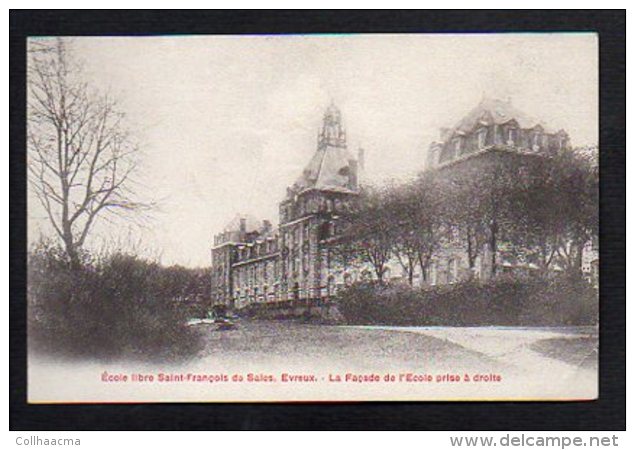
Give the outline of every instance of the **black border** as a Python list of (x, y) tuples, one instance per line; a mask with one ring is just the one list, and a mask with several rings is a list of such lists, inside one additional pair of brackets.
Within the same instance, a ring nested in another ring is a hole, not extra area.
[[(530, 10), (374, 11), (342, 10), (298, 11), (294, 10), (264, 11), (178, 11), (102, 10), (80, 11), (15, 10), (10, 12), (10, 410), (10, 430), (341, 430), (624, 430), (626, 425), (625, 368), (625, 132), (625, 49), (626, 15), (625, 10)], [(591, 402), (354, 403), (332, 404), (160, 404), (116, 405), (27, 405), (26, 400), (26, 262), (25, 71), (25, 37), (36, 35), (104, 35), (332, 33), (477, 32), (542, 32), (547, 31), (593, 31), (598, 33), (600, 45), (601, 251), (600, 399)]]

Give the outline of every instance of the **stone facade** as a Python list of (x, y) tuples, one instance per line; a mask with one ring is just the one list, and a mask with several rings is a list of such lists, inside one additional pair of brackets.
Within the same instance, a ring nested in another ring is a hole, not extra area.
[(340, 111), (332, 104), (324, 114), (322, 126), (318, 133), (316, 151), (301, 175), (287, 190), (287, 194), (279, 206), (279, 226), (274, 230), (265, 225), (258, 226), (256, 221), (245, 216), (235, 218), (222, 233), (215, 235), (212, 253), (212, 303), (240, 309), (252, 304), (321, 300), (326, 301), (335, 289), (335, 268), (332, 264), (326, 242), (337, 233), (337, 211), (358, 195), (360, 174), (363, 164), (363, 151), (359, 150), (355, 159), (349, 151)]
[[(279, 203), (279, 224), (274, 230), (268, 221), (260, 222), (246, 216), (238, 216), (219, 234), (215, 236), (212, 252), (212, 302), (240, 309), (253, 304), (306, 304), (313, 301), (323, 304), (342, 286), (374, 277), (371, 267), (339, 267), (330, 257), (328, 244), (338, 234), (338, 211), (358, 195), (364, 160), (362, 149), (354, 159), (348, 149), (340, 111), (332, 104), (325, 113), (322, 126), (318, 133), (315, 153), (295, 183), (288, 187), (286, 197)], [(441, 139), (431, 144), (424, 158), (425, 170), (443, 171), (448, 176), (467, 176), (471, 170), (491, 170), (492, 165), (516, 167), (532, 163), (570, 146), (569, 137), (564, 130), (553, 131), (514, 108), (511, 102), (485, 98), (453, 128), (441, 129)], [(485, 243), (469, 265), (464, 236), (456, 229), (433, 256), (427, 273), (423, 274), (416, 268), (413, 280), (414, 285), (452, 284), (468, 278), (486, 279), (491, 275), (492, 255)], [(505, 259), (506, 242), (498, 242), (497, 272), (530, 272), (535, 268), (516, 259)], [(405, 283), (406, 273), (394, 259), (387, 266), (384, 280)], [(584, 259), (589, 272), (597, 271), (597, 246), (588, 251)]]
[[(522, 168), (531, 164), (544, 162), (544, 158), (571, 147), (568, 134), (563, 130), (554, 131), (544, 124), (530, 118), (512, 106), (511, 102), (494, 99), (484, 99), (453, 128), (441, 129), (440, 140), (431, 144), (425, 158), (425, 170), (436, 170), (448, 177), (465, 177), (476, 171), (490, 170), (494, 167)], [(470, 269), (465, 249), (465, 237), (455, 233), (434, 256), (429, 273), (426, 279), (428, 284), (451, 283), (470, 277), (485, 279), (491, 276), (492, 256), (488, 246), (484, 243)], [(519, 254), (505, 242), (501, 240), (498, 244), (498, 251), (496, 265), (498, 273), (530, 274), (539, 268), (534, 264), (523, 260), (523, 256)], [(583, 253), (583, 272), (594, 285), (598, 283), (598, 249), (596, 243), (587, 245)], [(590, 158), (597, 158), (597, 148), (587, 150)], [(562, 270), (555, 264), (554, 271)]]

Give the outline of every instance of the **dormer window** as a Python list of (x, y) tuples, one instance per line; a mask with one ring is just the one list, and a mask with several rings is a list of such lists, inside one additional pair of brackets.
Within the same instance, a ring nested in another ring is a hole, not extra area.
[(484, 129), (480, 129), (477, 133), (477, 141), (478, 149), (482, 149), (485, 147), (486, 143), (487, 129), (483, 128)]
[(452, 142), (453, 147), (455, 156), (456, 155), (459, 155), (462, 149), (462, 140), (460, 137), (456, 137)]
[(537, 131), (533, 134), (532, 145), (532, 149), (535, 150), (539, 150), (541, 145), (542, 138), (542, 134), (538, 131)]
[(508, 128), (507, 133), (507, 137), (506, 141), (507, 145), (512, 146), (516, 145), (517, 139), (517, 129), (515, 128)]

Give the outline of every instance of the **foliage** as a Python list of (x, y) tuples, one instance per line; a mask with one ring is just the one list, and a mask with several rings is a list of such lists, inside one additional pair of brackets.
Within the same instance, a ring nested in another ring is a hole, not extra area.
[(337, 305), (346, 323), (358, 325), (433, 326), (544, 326), (587, 325), (598, 323), (598, 291), (582, 279), (564, 276), (552, 279), (523, 279), (507, 277), (499, 277), (486, 284), (472, 280), (453, 285), (446, 285), (424, 288), (415, 288), (402, 284), (377, 285), (372, 283), (355, 284), (338, 294)]
[(361, 192), (357, 201), (351, 204), (344, 210), (340, 212), (343, 232), (331, 247), (332, 256), (343, 265), (354, 263), (369, 264), (373, 269), (378, 280), (382, 280), (393, 250), (393, 236), (391, 232), (392, 220), (390, 213), (386, 208), (384, 198), (385, 194), (378, 190), (368, 188)]
[(385, 194), (385, 203), (388, 214), (392, 219), (391, 233), (393, 237), (393, 253), (408, 276), (408, 281), (412, 286), (415, 265), (419, 266), (425, 279), (432, 257), (446, 236), (448, 231), (447, 225), (444, 221), (442, 196), (438, 177), (430, 174), (424, 174), (413, 182), (402, 186), (394, 186)]
[(184, 294), (200, 295), (200, 285), (196, 285), (199, 274), (189, 274), (184, 268), (165, 268), (156, 263), (141, 259), (133, 255), (118, 253), (96, 260), (84, 253), (80, 267), (69, 264), (64, 250), (55, 246), (40, 244), (30, 252), (28, 262), (28, 332), (30, 348), (48, 354), (86, 358), (126, 358), (168, 360), (189, 357), (199, 351), (200, 343), (197, 333), (187, 326), (187, 320), (200, 305), (193, 309), (191, 304), (183, 304)]
[(464, 249), (470, 269), (474, 271), (477, 258), (484, 255), (483, 249), (488, 248), (489, 260), (483, 261), (493, 277), (497, 274), (501, 259), (516, 263), (535, 264), (544, 274), (556, 266), (578, 275), (581, 271), (583, 248), (597, 236), (599, 204), (597, 169), (572, 149), (564, 149), (556, 154), (527, 154), (493, 151), (456, 166), (425, 172), (415, 181), (362, 192), (359, 201), (341, 214), (343, 234), (333, 244), (335, 254), (373, 266), (381, 283), (387, 262), (393, 257), (398, 261), (412, 284), (414, 270), (417, 264), (425, 278), (432, 257), (439, 248), (460, 246)]

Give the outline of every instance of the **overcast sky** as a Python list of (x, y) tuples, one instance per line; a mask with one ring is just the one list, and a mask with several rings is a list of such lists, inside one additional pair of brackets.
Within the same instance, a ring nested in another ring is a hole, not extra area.
[[(409, 177), (422, 169), (425, 149), (438, 135), (439, 128), (453, 125), (485, 95), (511, 99), (515, 106), (552, 127), (567, 129), (574, 145), (598, 144), (598, 89), (597, 40), (594, 34), (563, 34), (435, 35), (366, 35), (189, 37), (75, 38), (73, 46), (76, 55), (84, 62), (90, 81), (118, 96), (144, 152), (144, 194), (158, 200), (160, 205), (146, 229), (130, 231), (145, 253), (160, 256), (162, 263), (192, 266), (209, 266), (212, 237), (239, 211), (277, 222), (277, 205), (316, 149), (316, 134), (324, 110), (332, 100), (341, 109), (351, 150), (362, 146), (366, 152), (366, 178), (374, 180)], [(31, 239), (45, 228), (37, 218), (42, 216), (32, 201), (29, 209)], [(107, 231), (103, 223), (98, 232), (107, 240), (129, 232), (123, 227)]]

